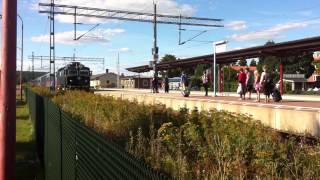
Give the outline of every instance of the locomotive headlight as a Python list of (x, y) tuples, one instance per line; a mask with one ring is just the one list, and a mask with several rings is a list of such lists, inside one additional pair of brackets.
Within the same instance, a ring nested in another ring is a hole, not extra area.
[(69, 81), (70, 82), (72, 82), (71, 78)]

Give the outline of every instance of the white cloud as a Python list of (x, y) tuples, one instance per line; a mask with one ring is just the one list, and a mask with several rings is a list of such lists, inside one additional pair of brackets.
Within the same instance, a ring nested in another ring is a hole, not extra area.
[[(153, 12), (153, 4), (151, 0), (56, 0), (55, 3), (58, 4), (64, 4), (69, 5), (82, 6), (100, 8), (110, 9), (123, 10), (135, 11), (144, 12), (149, 12), (149, 13)], [(162, 0), (157, 2), (157, 7), (158, 13), (167, 14), (180, 15), (178, 14), (187, 15), (191, 15), (196, 11), (191, 5), (187, 4), (180, 4), (174, 0)], [(108, 22), (105, 20), (92, 18), (80, 17), (78, 19), (79, 22), (91, 23), (95, 23)], [(73, 16), (66, 16), (58, 15), (56, 18), (59, 22), (70, 23), (74, 21)], [(40, 0), (44, 3), (49, 3), (49, 0)], [(127, 15), (129, 17), (133, 15)]]
[(119, 52), (123, 52), (123, 53), (127, 52), (131, 52), (132, 50), (130, 48), (124, 47), (126, 48), (121, 48), (120, 47)]
[[(125, 32), (125, 30), (123, 29), (98, 29), (96, 30), (91, 32), (82, 37), (80, 40), (76, 41), (73, 40), (74, 36), (74, 31), (69, 31), (56, 33), (55, 36), (55, 42), (59, 44), (68, 44), (66, 45), (75, 44), (94, 43), (100, 43), (104, 44), (109, 42), (111, 38), (119, 34), (121, 34)], [(31, 37), (31, 40), (35, 42), (49, 42), (49, 35), (41, 35), (37, 36)], [(77, 31), (77, 37), (87, 32), (85, 31)]]
[(247, 22), (245, 21), (233, 21), (231, 22), (226, 24), (227, 29), (228, 28), (236, 31), (246, 29), (247, 27)]
[(114, 52), (127, 53), (132, 52), (132, 49), (131, 49), (127, 47), (122, 47), (124, 48), (114, 49), (109, 49), (110, 52)]
[(264, 40), (268, 40), (276, 38), (280, 36), (281, 34), (282, 33), (290, 30), (303, 28), (307, 26), (308, 26), (308, 24), (303, 22), (304, 23), (300, 22), (301, 23), (289, 23), (279, 24), (267, 29), (261, 30), (262, 31), (251, 32), (243, 34), (235, 34), (230, 37), (229, 38), (229, 39), (237, 41), (260, 40), (262, 39)]

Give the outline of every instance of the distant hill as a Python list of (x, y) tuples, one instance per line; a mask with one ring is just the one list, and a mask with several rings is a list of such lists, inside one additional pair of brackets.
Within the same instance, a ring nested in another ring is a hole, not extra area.
[[(47, 72), (34, 72), (34, 74), (33, 76), (33, 72), (29, 71), (23, 71), (22, 74), (22, 82), (25, 83), (30, 81), (34, 79), (43, 75), (47, 74)], [(20, 80), (20, 71), (17, 71), (16, 74), (17, 75), (16, 84), (19, 84)]]

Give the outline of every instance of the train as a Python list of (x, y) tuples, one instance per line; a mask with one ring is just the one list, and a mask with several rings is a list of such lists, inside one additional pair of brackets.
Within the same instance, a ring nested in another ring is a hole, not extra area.
[[(63, 67), (58, 69), (56, 73), (55, 80), (55, 86), (57, 90), (84, 90), (89, 91), (90, 89), (90, 78), (92, 74), (92, 71), (90, 71), (90, 68), (85, 66), (79, 62), (71, 62), (71, 63)], [(50, 81), (50, 73), (48, 73), (44, 75), (39, 77), (32, 81), (32, 84), (38, 86), (47, 87), (51, 87), (53, 82)]]

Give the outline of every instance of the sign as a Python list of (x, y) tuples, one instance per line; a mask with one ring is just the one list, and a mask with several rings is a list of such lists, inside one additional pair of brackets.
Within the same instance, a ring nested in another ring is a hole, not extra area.
[(225, 52), (227, 48), (227, 44), (225, 42), (224, 44), (218, 45), (216, 45), (216, 53), (218, 53)]
[(283, 78), (294, 79), (302, 79), (300, 78), (304, 79), (305, 77), (305, 75), (303, 74), (283, 74)]

